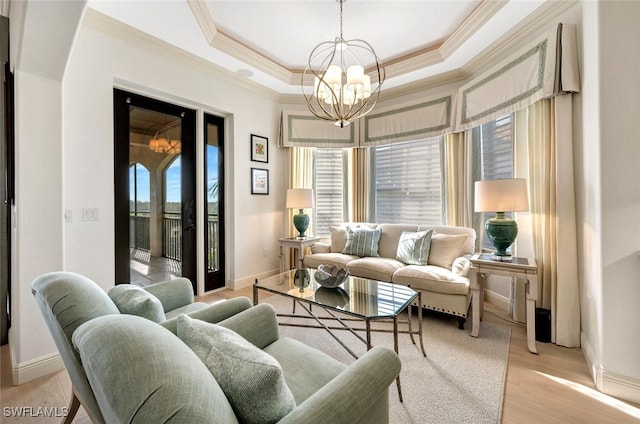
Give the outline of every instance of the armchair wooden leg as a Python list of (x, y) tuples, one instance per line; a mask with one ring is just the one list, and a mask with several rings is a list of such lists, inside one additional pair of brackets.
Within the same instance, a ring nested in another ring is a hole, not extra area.
[(67, 414), (63, 421), (63, 424), (71, 424), (73, 421), (77, 413), (80, 406), (81, 405), (79, 400), (75, 393), (75, 390), (72, 390), (72, 395), (71, 400), (69, 404)]

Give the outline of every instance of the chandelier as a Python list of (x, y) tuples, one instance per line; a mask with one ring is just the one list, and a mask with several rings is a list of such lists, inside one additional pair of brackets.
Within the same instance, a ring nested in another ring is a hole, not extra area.
[[(343, 40), (343, 5), (346, 0), (336, 0), (340, 5), (340, 35), (333, 41), (326, 41), (319, 44), (313, 49), (309, 57), (307, 65), (302, 75), (302, 88), (309, 110), (317, 117), (324, 120), (332, 121), (341, 128), (371, 111), (378, 99), (381, 86), (385, 78), (384, 68), (371, 45), (366, 41), (359, 39)], [(305, 80), (313, 74), (314, 79), (313, 91), (309, 92), (310, 86), (305, 85)], [(376, 63), (370, 67), (370, 74), (365, 73), (364, 65), (369, 63)]]
[[(149, 149), (156, 153), (177, 154), (181, 153), (181, 141), (178, 139), (171, 139), (169, 133), (171, 129), (176, 128), (180, 123), (180, 119), (167, 124), (162, 128), (156, 132), (149, 142)], [(158, 136), (163, 133), (166, 135), (160, 137)]]

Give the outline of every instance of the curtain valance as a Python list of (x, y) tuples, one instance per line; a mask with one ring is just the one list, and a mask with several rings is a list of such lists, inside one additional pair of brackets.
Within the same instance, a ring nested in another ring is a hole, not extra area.
[(530, 105), (538, 100), (569, 92), (578, 92), (580, 88), (578, 66), (575, 25), (561, 23), (506, 60), (451, 91), (409, 103), (389, 105), (379, 104), (374, 112), (342, 129), (315, 117), (309, 112), (282, 112), (280, 145), (284, 147), (296, 146), (303, 147), (366, 147), (430, 137), (467, 130)]
[(364, 147), (418, 139), (442, 135), (453, 131), (453, 117), (455, 93), (451, 92), (433, 98), (407, 104), (379, 108), (373, 114), (367, 115), (361, 119), (360, 147)]
[(547, 98), (565, 92), (579, 92), (579, 82), (576, 43), (575, 25), (560, 24), (553, 30), (548, 32), (533, 43), (510, 58), (460, 87), (458, 91), (458, 120), (457, 131), (468, 129), (504, 115), (526, 107), (542, 98)]
[(358, 147), (359, 122), (354, 122), (344, 128), (340, 128), (327, 121), (319, 119), (307, 111), (282, 111), (279, 145), (283, 147)]

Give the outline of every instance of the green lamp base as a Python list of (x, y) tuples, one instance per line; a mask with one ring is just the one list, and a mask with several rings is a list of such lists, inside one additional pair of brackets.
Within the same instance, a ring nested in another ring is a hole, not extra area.
[(512, 255), (505, 250), (512, 245), (518, 233), (518, 230), (516, 221), (505, 216), (504, 212), (497, 212), (495, 218), (492, 218), (486, 221), (485, 226), (486, 234), (496, 250), (494, 254), (496, 256), (510, 256)]
[(299, 213), (293, 216), (293, 223), (295, 227), (299, 233), (298, 238), (304, 238), (306, 230), (308, 229), (310, 220), (309, 216), (303, 213), (303, 209), (299, 209)]

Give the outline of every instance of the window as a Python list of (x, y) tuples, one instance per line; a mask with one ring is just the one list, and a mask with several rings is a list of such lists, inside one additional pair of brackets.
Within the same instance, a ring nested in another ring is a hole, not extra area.
[(442, 185), (441, 136), (423, 140), (398, 143), (376, 147), (373, 156), (373, 164), (375, 184), (372, 188), (374, 199), (374, 218), (377, 223), (408, 223), (432, 225), (441, 225), (443, 218)]
[(511, 114), (494, 121), (481, 125), (480, 135), (481, 139), (481, 158), (482, 164), (481, 168), (482, 180), (491, 180), (507, 178), (513, 178), (513, 143), (511, 119)]
[(344, 221), (343, 214), (344, 209), (345, 179), (344, 166), (345, 168), (344, 152), (342, 148), (329, 149), (325, 148), (315, 149), (315, 177), (314, 186), (315, 200), (315, 232), (318, 237), (330, 237), (330, 226), (334, 225), (338, 225)]
[[(478, 133), (481, 142), (474, 145), (480, 145), (480, 156), (481, 164), (480, 171), (482, 180), (491, 180), (509, 178), (513, 178), (514, 173), (513, 164), (513, 143), (512, 120), (511, 114), (482, 125)], [(484, 237), (484, 222), (489, 219), (495, 216), (495, 213), (483, 213), (480, 221), (476, 230), (480, 237), (483, 249), (495, 250), (487, 237)], [(506, 215), (511, 216), (511, 212)]]

